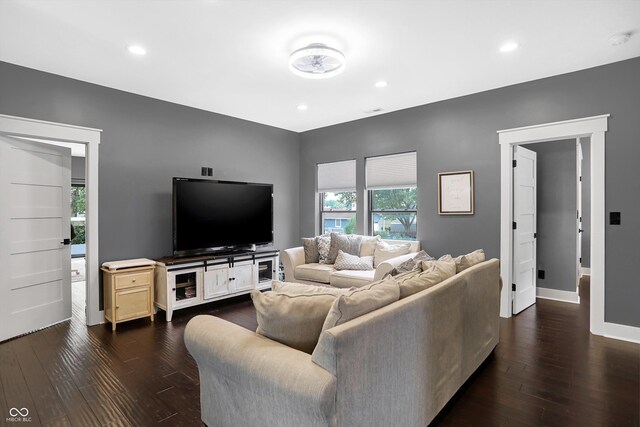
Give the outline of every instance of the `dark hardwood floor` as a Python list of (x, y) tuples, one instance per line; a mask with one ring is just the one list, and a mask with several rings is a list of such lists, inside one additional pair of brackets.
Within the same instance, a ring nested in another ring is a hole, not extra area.
[[(200, 425), (198, 369), (183, 343), (184, 327), (190, 318), (201, 313), (215, 315), (250, 329), (256, 328), (255, 312), (248, 296), (175, 312), (172, 323), (165, 322), (161, 311), (155, 323), (141, 319), (119, 325), (116, 333), (111, 333), (109, 324), (87, 328), (84, 324), (83, 308), (75, 304), (73, 319), (38, 332), (0, 344), (0, 425), (17, 425), (6, 420), (10, 408), (28, 408), (32, 425), (115, 426), (195, 426)], [(638, 426), (640, 402), (640, 345), (589, 335), (588, 280), (582, 286), (583, 303), (579, 305), (542, 300), (514, 318), (501, 320), (501, 341), (494, 353), (451, 401), (431, 425), (444, 426)]]

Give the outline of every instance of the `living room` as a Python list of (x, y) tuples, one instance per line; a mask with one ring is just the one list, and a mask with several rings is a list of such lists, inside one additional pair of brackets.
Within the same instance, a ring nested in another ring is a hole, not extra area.
[[(370, 235), (366, 159), (400, 153), (416, 153), (416, 239), (430, 256), (463, 255), (482, 247), (488, 259), (502, 258), (502, 156), (499, 131), (608, 115), (602, 155), (591, 157), (602, 161), (603, 199), (598, 234), (604, 256), (592, 257), (592, 264), (600, 262), (600, 271), (592, 271), (591, 286), (598, 280), (602, 321), (592, 335), (594, 300), (581, 293), (581, 305), (541, 300), (519, 315), (501, 312), (501, 332), (494, 363), (478, 370), (480, 382), (467, 384), (433, 425), (488, 424), (496, 425), (590, 424), (638, 425), (638, 371), (640, 315), (634, 256), (640, 238), (637, 158), (639, 126), (640, 10), (634, 1), (500, 2), (299, 2), (213, 2), (163, 3), (90, 1), (82, 4), (59, 1), (6, 1), (0, 4), (0, 116), (99, 129), (99, 159), (87, 149), (88, 228), (95, 214), (93, 233), (87, 230), (87, 316), (27, 336), (1, 343), (0, 420), (13, 408), (28, 408), (35, 423), (107, 424), (116, 420), (133, 425), (196, 425), (199, 419), (199, 373), (183, 342), (184, 326), (196, 314), (213, 314), (255, 330), (255, 311), (248, 296), (176, 311), (170, 323), (160, 308), (153, 324), (144, 318), (121, 324), (114, 335), (103, 317), (102, 280), (98, 270), (104, 262), (141, 258), (158, 259), (172, 254), (172, 177), (202, 178), (202, 167), (214, 169), (208, 179), (273, 184), (273, 248), (280, 251), (302, 245), (300, 239), (322, 234), (317, 165), (347, 160), (355, 160), (355, 234)], [(348, 65), (340, 75), (326, 79), (305, 79), (291, 73), (288, 60), (295, 50), (320, 41), (341, 51)], [(441, 215), (438, 211), (438, 174), (453, 171), (473, 171), (473, 215)], [(146, 56), (129, 53), (132, 43), (145, 47)], [(537, 362), (517, 352), (524, 348), (540, 356)], [(520, 44), (507, 53), (499, 50), (508, 40)], [(569, 364), (578, 352), (585, 369)], [(483, 390), (499, 397), (494, 400), (478, 398)], [(619, 226), (610, 221), (611, 213), (619, 213)], [(503, 274), (503, 293), (511, 290)], [(606, 403), (593, 403), (590, 392)], [(561, 343), (577, 334), (576, 342)]]

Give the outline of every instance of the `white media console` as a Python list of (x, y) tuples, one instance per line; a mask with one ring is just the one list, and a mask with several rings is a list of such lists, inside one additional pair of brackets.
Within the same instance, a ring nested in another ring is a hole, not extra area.
[(273, 280), (278, 278), (279, 258), (279, 252), (275, 250), (260, 250), (227, 255), (218, 255), (178, 258), (168, 257), (157, 260), (155, 272), (155, 306), (166, 311), (166, 320), (171, 321), (174, 310), (185, 308), (248, 293), (255, 289), (261, 290), (270, 288)]

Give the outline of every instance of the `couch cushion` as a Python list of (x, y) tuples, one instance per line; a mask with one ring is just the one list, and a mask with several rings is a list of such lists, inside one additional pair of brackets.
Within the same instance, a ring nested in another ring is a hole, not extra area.
[(305, 280), (323, 283), (330, 283), (330, 279), (331, 273), (336, 271), (332, 265), (316, 263), (311, 263), (309, 264), (304, 264), (296, 266), (294, 273), (296, 279)]
[(337, 270), (365, 270), (363, 271), (373, 270), (373, 257), (371, 256), (360, 257), (356, 255), (352, 255), (339, 250), (338, 255), (334, 263), (334, 268)]
[(456, 269), (458, 273), (468, 268), (481, 262), (485, 261), (485, 254), (483, 249), (478, 249), (466, 255), (461, 255), (455, 258), (454, 260), (456, 264)]
[(336, 287), (341, 288), (356, 287), (360, 287), (368, 285), (374, 280), (375, 270), (366, 271), (348, 270), (342, 270), (340, 271), (336, 271), (330, 275), (330, 285)]
[(328, 293), (336, 295), (346, 294), (356, 288), (337, 288), (326, 285), (315, 285), (298, 283), (288, 282), (282, 282), (275, 279), (272, 283), (272, 291), (279, 293), (283, 293), (291, 295), (305, 295), (323, 293)]
[(328, 264), (327, 260), (330, 248), (331, 239), (330, 235), (321, 235), (315, 237), (315, 239), (319, 255), (319, 263)]
[(398, 256), (404, 255), (409, 253), (411, 245), (408, 243), (401, 243), (392, 245), (381, 241), (376, 244), (374, 255), (374, 267), (376, 267), (381, 263)]
[(429, 288), (455, 275), (456, 273), (456, 266), (454, 261), (448, 261), (431, 260), (427, 261), (420, 261), (420, 269), (399, 275), (394, 277), (400, 288), (400, 297), (401, 299)]
[(374, 236), (362, 236), (359, 255), (360, 257), (369, 256), (374, 256), (375, 250), (377, 243), (382, 240), (379, 235)]
[(332, 232), (330, 235), (330, 247), (326, 263), (330, 264), (334, 264), (340, 250), (345, 253), (358, 256), (360, 251), (360, 246), (362, 237), (355, 235), (346, 235)]
[(306, 352), (311, 354), (316, 345), (328, 312), (336, 298), (336, 294), (328, 291), (324, 292), (315, 292), (307, 294), (287, 293), (279, 293), (271, 291), (262, 292), (254, 290), (251, 295), (256, 312), (258, 327), (255, 332), (293, 348)]
[(413, 257), (403, 262), (388, 273), (390, 275), (395, 276), (399, 274), (408, 272), (414, 270), (420, 261), (427, 260), (433, 260), (434, 258), (429, 255), (423, 249)]
[(319, 263), (319, 254), (317, 246), (315, 237), (311, 238), (302, 238), (303, 250), (304, 248), (305, 263)]

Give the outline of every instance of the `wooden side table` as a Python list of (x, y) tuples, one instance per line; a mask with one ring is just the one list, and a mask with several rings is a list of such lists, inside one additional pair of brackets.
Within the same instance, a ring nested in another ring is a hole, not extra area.
[(153, 301), (154, 297), (154, 266), (145, 266), (141, 267), (126, 268), (115, 270), (111, 270), (103, 267), (104, 301), (104, 319), (112, 323), (112, 331), (116, 331), (116, 325), (125, 321), (147, 317), (154, 319)]

